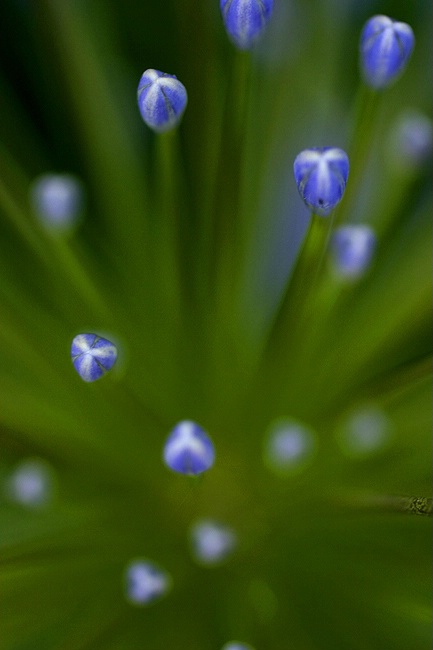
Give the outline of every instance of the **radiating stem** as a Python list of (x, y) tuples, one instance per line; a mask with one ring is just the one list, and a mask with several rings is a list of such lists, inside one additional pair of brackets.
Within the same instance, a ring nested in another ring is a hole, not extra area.
[(336, 211), (335, 221), (337, 225), (347, 220), (351, 214), (354, 200), (357, 195), (372, 144), (380, 95), (363, 84), (359, 88), (354, 104), (354, 115), (352, 123), (352, 130), (349, 136), (348, 154), (350, 163), (350, 171), (349, 180), (346, 189), (344, 199)]
[(362, 495), (352, 496), (349, 495), (338, 500), (339, 504), (345, 506), (358, 512), (393, 512), (403, 514), (423, 516), (432, 516), (433, 511), (432, 502), (432, 498), (428, 497), (412, 496), (413, 497), (403, 496), (382, 495), (366, 496)]
[(323, 217), (313, 214), (308, 231), (293, 270), (269, 334), (268, 341), (264, 356), (280, 354), (284, 341), (292, 339), (294, 330), (297, 330), (302, 317), (305, 313), (305, 309), (318, 276), (324, 257), (332, 225), (332, 219)]
[(214, 221), (215, 225), (213, 257), (215, 273), (213, 280), (217, 285), (218, 293), (224, 304), (233, 291), (233, 278), (237, 268), (237, 256), (239, 248), (239, 240), (242, 231), (240, 222), (241, 218), (240, 192), (245, 140), (245, 122), (247, 111), (249, 84), (251, 69), (251, 61), (249, 52), (236, 51), (231, 81), (228, 88), (221, 137), (221, 144), (215, 202), (215, 214)]
[(158, 135), (156, 142), (156, 183), (155, 206), (155, 248), (156, 252), (155, 261), (156, 266), (155, 271), (161, 282), (161, 293), (166, 301), (171, 320), (178, 320), (180, 315), (181, 293), (182, 292), (180, 266), (180, 202), (178, 178), (178, 138), (177, 129), (163, 134)]

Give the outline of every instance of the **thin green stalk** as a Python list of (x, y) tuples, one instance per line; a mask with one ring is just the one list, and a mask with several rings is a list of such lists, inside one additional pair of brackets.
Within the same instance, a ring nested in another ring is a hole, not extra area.
[(106, 300), (91, 278), (91, 274), (87, 270), (75, 254), (66, 240), (57, 237), (52, 239), (52, 251), (60, 265), (55, 268), (60, 268), (70, 281), (77, 291), (79, 296), (90, 306), (92, 312), (96, 314), (106, 322), (111, 320), (111, 313), (108, 307)]
[(349, 180), (346, 189), (344, 199), (336, 211), (335, 222), (337, 226), (348, 219), (353, 208), (353, 204), (358, 192), (370, 151), (372, 145), (380, 96), (380, 94), (362, 84), (359, 89), (354, 102), (354, 116), (352, 122), (352, 130), (349, 136), (348, 156), (350, 164), (350, 169)]
[(286, 348), (286, 343), (293, 338), (294, 333), (298, 328), (305, 315), (305, 309), (311, 297), (311, 292), (314, 287), (322, 265), (332, 226), (332, 218), (324, 218), (313, 213), (308, 231), (300, 251), (291, 276), (288, 281), (286, 289), (268, 335), (267, 342), (264, 353), (264, 358), (275, 358), (275, 355), (280, 355), (282, 349)]
[(154, 200), (155, 206), (154, 230), (155, 262), (157, 273), (160, 281), (161, 295), (167, 303), (167, 307), (170, 320), (178, 321), (180, 317), (182, 292), (180, 254), (180, 216), (181, 209), (179, 187), (179, 145), (177, 129), (158, 135), (156, 139), (156, 191)]
[[(25, 211), (16, 201), (2, 181), (0, 179), (0, 205), (3, 209), (3, 213), (12, 225), (23, 238), (36, 255), (50, 271), (54, 268), (68, 278), (72, 285), (76, 287), (78, 293), (91, 307), (92, 311), (102, 314), (105, 319), (108, 315), (106, 304), (90, 277), (70, 248), (66, 241), (59, 237), (54, 238), (42, 230), (38, 236), (36, 225), (29, 220)], [(54, 266), (55, 261), (61, 263)]]
[(233, 293), (233, 279), (238, 271), (238, 260), (239, 244), (242, 233), (240, 195), (245, 148), (245, 123), (247, 111), (251, 73), (251, 58), (248, 52), (236, 51), (234, 61), (231, 80), (228, 88), (221, 135), (221, 144), (219, 160), (218, 177), (216, 188), (214, 221), (215, 225), (213, 257), (213, 267), (215, 271), (213, 281), (216, 285), (219, 301), (223, 310), (227, 307), (226, 303)]
[(15, 228), (35, 254), (38, 257), (46, 264), (47, 262), (47, 254), (42, 242), (35, 233), (35, 229), (31, 227), (25, 213), (15, 200), (2, 180), (0, 178), (0, 207), (3, 213), (8, 219), (12, 226)]
[(427, 516), (432, 516), (433, 511), (432, 506), (432, 497), (414, 496), (372, 495), (346, 495), (338, 500), (338, 504), (344, 507), (357, 512), (363, 512), (394, 513), (406, 515)]

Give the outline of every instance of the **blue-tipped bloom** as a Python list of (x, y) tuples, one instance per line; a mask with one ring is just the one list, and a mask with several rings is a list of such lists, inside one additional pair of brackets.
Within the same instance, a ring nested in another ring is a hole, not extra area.
[(413, 31), (408, 24), (396, 21), (384, 15), (377, 15), (368, 20), (361, 33), (360, 46), (360, 55), (362, 72), (366, 84), (377, 90), (384, 89), (393, 83), (403, 72), (410, 58), (415, 42)]
[(126, 598), (131, 604), (139, 606), (145, 606), (159, 599), (169, 592), (171, 585), (171, 579), (167, 573), (159, 567), (146, 560), (138, 559), (131, 562), (126, 568), (124, 577)]
[(366, 272), (370, 265), (376, 245), (376, 237), (374, 232), (368, 225), (347, 225), (339, 228), (334, 232), (331, 243), (331, 250), (333, 266), (336, 273), (341, 278), (350, 280), (359, 278)]
[(205, 565), (212, 565), (217, 564), (223, 561), (231, 554), (235, 547), (236, 543), (236, 535), (232, 529), (218, 522), (211, 520), (202, 520), (195, 523), (192, 527), (190, 533), (191, 542), (193, 555), (198, 562)]
[(240, 49), (245, 50), (250, 48), (260, 37), (271, 17), (273, 6), (273, 0), (220, 0), (220, 6), (226, 30), (233, 43)]
[(139, 110), (144, 121), (150, 128), (159, 133), (161, 133), (172, 129), (178, 125), (185, 110), (187, 103), (187, 93), (185, 88), (175, 75), (170, 75), (154, 69), (149, 69), (144, 72), (139, 83), (137, 95)]
[(305, 204), (316, 214), (326, 216), (333, 210), (343, 197), (349, 173), (349, 162), (347, 154), (341, 149), (333, 147), (307, 149), (298, 154), (294, 162), (294, 175), (298, 190)]
[(58, 232), (70, 230), (77, 222), (82, 212), (84, 200), (84, 193), (82, 183), (72, 175), (66, 174), (47, 174), (39, 177), (33, 182), (30, 193), (31, 206), (36, 216), (45, 228)]
[(94, 334), (79, 334), (73, 339), (71, 349), (71, 356), (74, 367), (83, 380), (87, 382), (93, 382), (101, 377), (112, 368), (117, 358), (117, 349), (115, 345), (106, 339)]
[(297, 473), (305, 468), (309, 464), (313, 457), (316, 449), (316, 434), (306, 426), (294, 420), (288, 419), (281, 419), (274, 422), (271, 426), (265, 439), (264, 454), (264, 459), (267, 466), (274, 472), (282, 476), (288, 476)]
[(174, 428), (170, 434), (164, 446), (163, 457), (165, 464), (172, 470), (183, 474), (192, 475), (197, 475), (209, 469), (213, 465), (215, 458), (215, 453), (213, 444), (210, 438), (200, 426), (191, 421), (181, 421)]

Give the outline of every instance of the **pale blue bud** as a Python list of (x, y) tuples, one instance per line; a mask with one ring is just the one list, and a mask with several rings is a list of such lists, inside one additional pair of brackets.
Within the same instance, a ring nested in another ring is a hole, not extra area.
[(298, 154), (294, 162), (294, 175), (299, 193), (306, 205), (316, 214), (323, 216), (328, 215), (342, 199), (345, 189), (349, 172), (349, 161), (347, 155), (343, 150), (333, 147), (324, 147), (307, 149)]
[(384, 411), (377, 407), (373, 406), (367, 406), (354, 411), (346, 416), (340, 425), (337, 432), (338, 440), (343, 452), (349, 456), (356, 458), (368, 457), (373, 454), (378, 452), (387, 446), (390, 442), (392, 431), (392, 426), (389, 418)]
[(59, 232), (68, 231), (76, 225), (83, 210), (84, 198), (83, 184), (74, 176), (67, 174), (46, 174), (35, 179), (30, 190), (30, 199), (32, 208), (37, 218), (46, 229)]
[(377, 15), (368, 20), (361, 33), (360, 46), (360, 52), (362, 72), (366, 84), (375, 89), (384, 89), (393, 83), (403, 72), (410, 58), (415, 42), (413, 31), (410, 26), (405, 23), (396, 21), (384, 15)]
[(171, 579), (165, 571), (153, 563), (143, 559), (135, 559), (126, 568), (124, 577), (125, 585), (125, 595), (127, 600), (132, 604), (138, 606), (145, 606), (161, 598), (167, 594), (171, 587)]
[(193, 525), (190, 532), (191, 544), (194, 557), (200, 563), (206, 565), (212, 565), (220, 563), (228, 557), (234, 549), (236, 544), (236, 535), (232, 529), (218, 522), (211, 520), (200, 520)]
[(22, 461), (18, 464), (6, 481), (5, 487), (8, 498), (14, 502), (28, 508), (37, 508), (45, 506), (52, 500), (54, 483), (52, 470), (48, 463), (38, 458), (31, 458)]
[(240, 49), (245, 50), (252, 47), (262, 34), (271, 17), (273, 6), (273, 0), (220, 0), (220, 7), (222, 14), (225, 27), (228, 34), (233, 43)]
[(283, 476), (288, 476), (297, 473), (305, 468), (309, 464), (313, 457), (317, 446), (315, 433), (305, 425), (291, 419), (281, 419), (276, 421), (271, 425), (265, 438), (264, 455), (265, 462), (272, 471)]
[(159, 133), (167, 131), (176, 127), (180, 121), (187, 104), (187, 93), (185, 88), (175, 75), (171, 75), (154, 69), (149, 69), (144, 72), (139, 83), (137, 95), (139, 109), (142, 117), (145, 122), (150, 128)]
[(369, 268), (374, 252), (376, 245), (376, 237), (374, 232), (368, 225), (348, 225), (336, 229), (332, 237), (331, 244), (331, 251), (334, 270), (339, 277), (349, 280), (354, 280), (362, 276)]
[(106, 372), (112, 368), (117, 358), (117, 349), (115, 345), (106, 339), (94, 334), (79, 334), (73, 339), (71, 349), (71, 356), (74, 367), (83, 380), (87, 382), (92, 382), (103, 376)]
[(194, 475), (199, 474), (209, 469), (214, 464), (215, 456), (214, 446), (211, 440), (204, 430), (198, 425), (191, 421), (182, 421), (175, 426), (168, 438), (164, 446), (163, 457), (165, 464), (174, 471), (189, 475)]

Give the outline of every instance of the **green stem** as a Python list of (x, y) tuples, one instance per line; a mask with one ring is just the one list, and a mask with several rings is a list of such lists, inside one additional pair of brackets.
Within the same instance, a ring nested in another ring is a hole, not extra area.
[(180, 207), (178, 177), (178, 136), (177, 129), (157, 136), (156, 142), (156, 177), (155, 212), (156, 216), (154, 225), (155, 231), (155, 270), (160, 279), (161, 287), (161, 294), (166, 301), (170, 319), (178, 320), (180, 313), (181, 294), (182, 288), (181, 283), (179, 242), (180, 238)]
[(213, 279), (218, 289), (219, 301), (223, 309), (227, 308), (227, 302), (233, 294), (233, 278), (238, 270), (238, 256), (242, 231), (241, 216), (240, 194), (244, 157), (245, 135), (245, 128), (251, 72), (251, 58), (248, 52), (236, 51), (231, 81), (229, 85), (222, 127), (218, 174), (218, 179), (216, 187), (214, 224), (215, 228), (213, 247), (213, 268), (215, 272)]
[(332, 226), (332, 219), (323, 217), (313, 214), (311, 220), (309, 228), (297, 260), (269, 334), (266, 348), (264, 354), (264, 358), (279, 356), (287, 340), (292, 339), (302, 320), (311, 297), (311, 293), (315, 286), (324, 258)]
[(3, 209), (4, 214), (15, 229), (23, 238), (35, 254), (51, 271), (56, 260), (61, 264), (56, 266), (77, 290), (78, 294), (90, 305), (92, 311), (102, 315), (105, 320), (109, 314), (104, 300), (90, 278), (90, 274), (84, 269), (66, 241), (59, 237), (52, 237), (47, 233), (42, 231), (38, 237), (36, 225), (29, 220), (25, 210), (14, 200), (7, 187), (0, 181), (0, 205)]
[(33, 251), (44, 263), (47, 263), (47, 256), (43, 245), (39, 238), (35, 235), (35, 229), (31, 227), (25, 213), (15, 200), (0, 178), (0, 207), (11, 224), (18, 232)]
[(354, 114), (352, 131), (349, 137), (349, 142), (348, 153), (350, 165), (350, 170), (349, 179), (343, 201), (336, 211), (336, 226), (347, 220), (353, 208), (353, 204), (358, 192), (372, 144), (380, 96), (381, 95), (362, 84), (359, 89), (354, 104)]
[(393, 512), (403, 514), (422, 516), (432, 516), (433, 511), (432, 506), (432, 498), (416, 496), (416, 497), (380, 495), (368, 496), (360, 495), (362, 496), (349, 496), (338, 500), (341, 505), (353, 508), (357, 511), (372, 512)]

